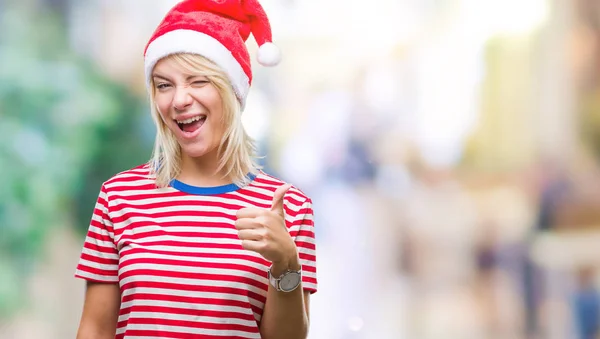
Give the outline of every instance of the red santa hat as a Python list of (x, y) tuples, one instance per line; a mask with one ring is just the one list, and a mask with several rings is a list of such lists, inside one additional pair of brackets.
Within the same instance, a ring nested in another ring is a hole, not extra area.
[(269, 20), (258, 0), (183, 0), (171, 9), (157, 28), (148, 43), (144, 51), (146, 81), (149, 86), (153, 68), (160, 59), (169, 55), (177, 53), (190, 53), (202, 55), (223, 69), (228, 76), (237, 97), (243, 108), (252, 80), (252, 74), (250, 58), (245, 43), (251, 32), (259, 46), (257, 61), (264, 66), (275, 66), (281, 61), (281, 55), (279, 50), (272, 42), (272, 35)]

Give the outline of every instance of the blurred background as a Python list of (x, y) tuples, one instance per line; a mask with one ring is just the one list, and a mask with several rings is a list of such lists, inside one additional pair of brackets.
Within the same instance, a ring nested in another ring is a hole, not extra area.
[[(275, 41), (284, 52), (284, 61), (277, 68), (265, 69), (255, 64), (256, 43), (249, 41), (256, 76), (243, 119), (247, 129), (258, 141), (266, 170), (302, 188), (314, 201), (317, 240), (319, 292), (311, 298), (311, 339), (489, 339), (599, 339), (600, 294), (600, 0), (346, 0), (262, 0), (271, 19)], [(100, 184), (114, 174), (145, 162), (149, 158), (155, 130), (150, 118), (143, 76), (143, 50), (145, 43), (174, 0), (0, 0), (0, 339), (74, 338), (83, 302), (84, 283), (73, 276)]]

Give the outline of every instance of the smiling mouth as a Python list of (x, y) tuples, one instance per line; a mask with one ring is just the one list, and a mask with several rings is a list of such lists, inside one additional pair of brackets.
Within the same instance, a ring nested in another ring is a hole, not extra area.
[(184, 132), (190, 133), (194, 132), (200, 128), (204, 123), (206, 121), (207, 117), (206, 115), (201, 115), (185, 120), (175, 120), (180, 129)]

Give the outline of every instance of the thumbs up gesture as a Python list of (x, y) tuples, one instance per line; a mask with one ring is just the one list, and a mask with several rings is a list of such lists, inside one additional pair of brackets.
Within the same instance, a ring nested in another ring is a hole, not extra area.
[(242, 240), (242, 248), (256, 252), (277, 266), (285, 267), (297, 257), (297, 248), (285, 224), (285, 214), (283, 206), (284, 195), (292, 185), (286, 184), (281, 186), (275, 191), (271, 209), (264, 209), (252, 207), (239, 209), (236, 215), (237, 219), (235, 223), (239, 238)]

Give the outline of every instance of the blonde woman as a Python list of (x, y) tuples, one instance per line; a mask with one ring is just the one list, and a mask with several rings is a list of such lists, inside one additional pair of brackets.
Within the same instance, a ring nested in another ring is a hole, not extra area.
[(271, 67), (279, 62), (279, 51), (271, 42), (271, 32), (267, 17), (257, 1), (233, 0), (185, 0), (176, 5), (165, 17), (149, 41), (145, 53), (146, 78), (151, 100), (152, 116), (157, 128), (156, 145), (151, 159), (147, 164), (116, 174), (102, 185), (75, 275), (87, 281), (86, 295), (77, 338), (246, 338), (285, 339), (306, 338), (309, 324), (309, 296), (317, 290), (312, 202), (298, 189), (263, 172), (255, 162), (254, 145), (241, 124), (241, 116), (252, 78), (250, 61), (245, 42), (251, 32), (259, 45), (258, 62)]

